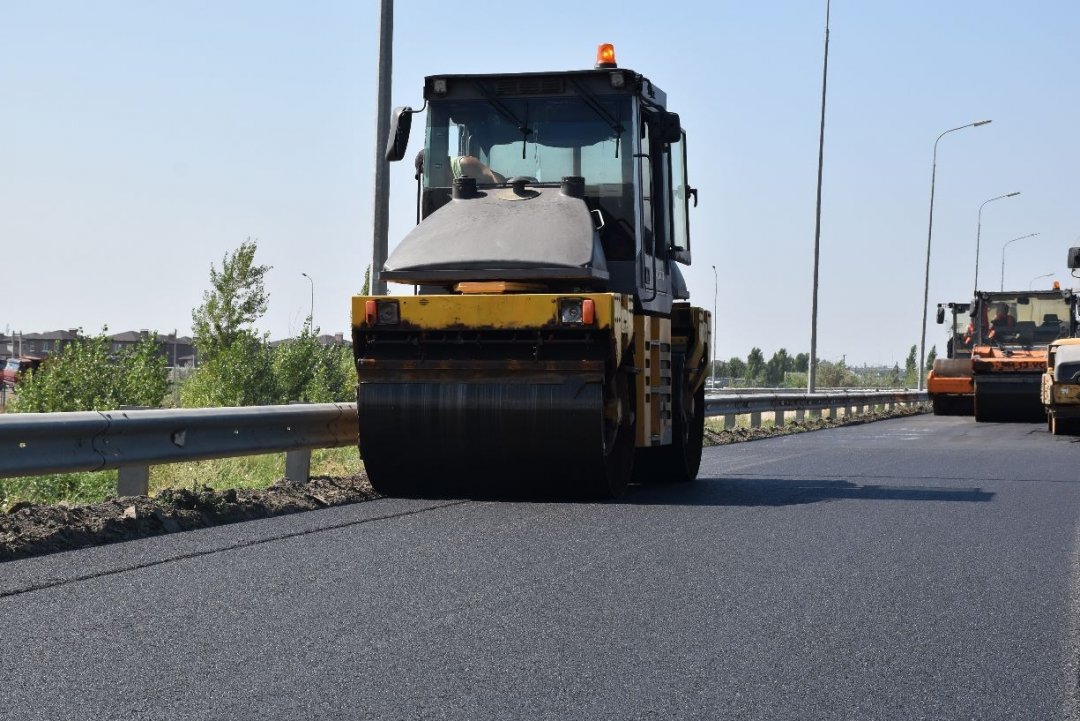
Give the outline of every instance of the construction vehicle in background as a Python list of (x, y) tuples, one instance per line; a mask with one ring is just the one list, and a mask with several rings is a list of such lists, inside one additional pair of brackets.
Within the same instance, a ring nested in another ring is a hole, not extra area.
[(1041, 400), (1047, 415), (1048, 430), (1054, 435), (1066, 433), (1077, 433), (1080, 429), (1080, 338), (1070, 338), (1053, 341), (1048, 347), (1047, 366), (1042, 379)]
[[(689, 207), (698, 194), (687, 182), (686, 138), (677, 115), (667, 110), (665, 93), (644, 76), (616, 65), (612, 46), (601, 46), (595, 69), (544, 73), (429, 76), (423, 85), (427, 120), (424, 148), (417, 161), (419, 223), (390, 254), (379, 274), (383, 280), (415, 286), (415, 295), (355, 296), (352, 303), (353, 346), (358, 376), (359, 448), (371, 483), (381, 494), (437, 494), (465, 484), (512, 490), (539, 483), (600, 496), (617, 496), (632, 479), (682, 481), (695, 479), (700, 464), (704, 422), (704, 386), (710, 355), (710, 313), (692, 305), (679, 265), (690, 263)], [(413, 109), (395, 109), (386, 159), (399, 161), (406, 152)]]
[(1042, 421), (1045, 413), (1040, 397), (1042, 376), (1047, 366), (1047, 346), (1055, 340), (1076, 336), (1076, 297), (1071, 290), (1062, 290), (1056, 282), (1052, 290), (1013, 292), (980, 292), (976, 294), (971, 311), (971, 334), (973, 346), (971, 360), (974, 391), (974, 413), (976, 421)]
[[(1069, 338), (1064, 338), (1051, 342), (1048, 347), (1046, 365), (1042, 378), (1040, 398), (1045, 412), (1049, 432), (1055, 435), (1080, 432), (1080, 338), (1071, 337), (1077, 335), (1074, 331)], [(1080, 267), (1080, 247), (1069, 248), (1067, 263), (1071, 273), (1075, 278)], [(1076, 304), (1075, 299), (1070, 316), (1076, 329)]]
[(974, 389), (971, 359), (972, 339), (969, 333), (971, 322), (970, 303), (949, 302), (937, 305), (937, 324), (943, 324), (948, 316), (951, 320), (945, 358), (937, 357), (927, 379), (927, 389), (935, 415), (972, 415), (974, 408)]

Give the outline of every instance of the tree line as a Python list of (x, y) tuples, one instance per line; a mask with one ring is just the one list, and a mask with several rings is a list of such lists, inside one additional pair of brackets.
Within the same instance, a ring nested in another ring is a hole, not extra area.
[(255, 325), (266, 312), (270, 300), (263, 280), (272, 267), (255, 263), (257, 241), (250, 239), (223, 257), (220, 268), (211, 264), (209, 289), (204, 292), (201, 304), (192, 311), (194, 343), (201, 363), (186, 379), (172, 386), (167, 365), (153, 334), (130, 347), (113, 354), (105, 329), (96, 336), (78, 338), (21, 379), (8, 410), (18, 412), (112, 410), (124, 405), (147, 407), (214, 407), (261, 405), (294, 402), (340, 402), (354, 399), (356, 381), (351, 349), (341, 345), (322, 346), (309, 318), (298, 337), (273, 344)]
[[(97, 336), (78, 338), (20, 381), (17, 394), (7, 409), (16, 412), (112, 410), (125, 405), (147, 407), (224, 407), (306, 402), (343, 402), (355, 398), (355, 369), (351, 349), (344, 345), (321, 345), (309, 318), (298, 337), (274, 344), (255, 326), (270, 304), (264, 281), (272, 267), (255, 263), (257, 241), (249, 239), (222, 258), (220, 269), (211, 263), (209, 288), (204, 292), (201, 304), (192, 311), (193, 337), (201, 365), (179, 384), (171, 384), (166, 361), (156, 342), (156, 333), (115, 354), (104, 330)], [(782, 347), (767, 360), (760, 348), (754, 346), (745, 359), (714, 360), (710, 370), (721, 386), (805, 388), (809, 363), (809, 353), (790, 354)], [(901, 370), (899, 363), (887, 369), (851, 368), (841, 361), (817, 360), (817, 383), (821, 387), (914, 387), (917, 382), (916, 348), (913, 344)], [(937, 349), (931, 347), (925, 368), (932, 367)], [(366, 275), (362, 293), (367, 293), (370, 275)]]
[[(793, 356), (784, 348), (780, 348), (766, 361), (761, 348), (753, 347), (745, 359), (733, 356), (727, 360), (714, 360), (710, 369), (719, 386), (746, 387), (779, 387), (806, 388), (810, 358), (808, 353), (798, 353)], [(867, 387), (913, 387), (917, 385), (917, 347), (913, 344), (902, 368), (898, 362), (890, 368), (849, 367), (844, 359), (837, 361), (817, 359), (817, 386), (824, 388)], [(935, 346), (928, 351), (925, 367), (927, 372), (932, 367), (937, 355)]]

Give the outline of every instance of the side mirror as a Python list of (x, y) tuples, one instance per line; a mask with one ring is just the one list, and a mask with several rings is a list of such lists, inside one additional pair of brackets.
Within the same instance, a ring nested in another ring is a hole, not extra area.
[(937, 305), (936, 320), (937, 324), (943, 324), (945, 317), (945, 308), (941, 305)]
[(406, 152), (411, 128), (412, 115), (415, 111), (409, 106), (394, 108), (385, 155), (386, 160), (390, 162), (401, 160)]
[(1075, 269), (1080, 268), (1080, 247), (1069, 248), (1067, 264), (1070, 269)]
[(660, 117), (659, 129), (662, 143), (676, 143), (682, 141), (682, 132), (680, 118), (677, 113), (666, 112)]
[(670, 252), (670, 256), (673, 261), (686, 265), (691, 265), (691, 251), (688, 249), (680, 249), (672, 248)]

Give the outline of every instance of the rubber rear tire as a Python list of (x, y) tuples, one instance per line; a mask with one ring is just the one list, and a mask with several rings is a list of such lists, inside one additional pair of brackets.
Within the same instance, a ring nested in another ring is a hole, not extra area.
[(684, 390), (687, 380), (684, 372), (685, 358), (681, 356), (673, 356), (672, 363), (674, 389), (673, 393), (676, 403), (672, 428), (672, 443), (667, 446), (637, 449), (637, 456), (635, 460), (635, 481), (648, 484), (669, 483), (685, 483), (695, 480), (699, 472), (703, 446), (705, 413), (705, 394), (703, 385), (694, 393)]
[(1063, 435), (1072, 435), (1077, 432), (1078, 426), (1076, 419), (1061, 419), (1053, 414), (1048, 414), (1048, 420), (1051, 434), (1056, 436)]
[[(604, 418), (601, 421), (601, 441), (603, 448), (603, 457), (600, 465), (594, 472), (593, 492), (597, 497), (609, 499), (621, 496), (632, 479), (635, 461), (634, 425), (629, 422), (617, 425)], [(632, 382), (626, 374), (619, 372), (613, 382), (605, 387), (605, 402), (617, 397), (624, 408), (631, 408), (631, 392)]]

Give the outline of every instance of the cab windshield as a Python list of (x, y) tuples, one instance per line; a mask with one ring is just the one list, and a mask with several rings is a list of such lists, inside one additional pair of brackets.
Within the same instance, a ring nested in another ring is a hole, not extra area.
[[(461, 158), (474, 159), (493, 172), (495, 176), (473, 172), (479, 186), (496, 184), (512, 177), (525, 176), (539, 183), (559, 183), (564, 176), (584, 176), (586, 187), (596, 189), (604, 186), (629, 186), (633, 167), (629, 131), (631, 124), (630, 99), (622, 96), (603, 98), (566, 98), (504, 99), (433, 102), (429, 110), (425, 152), (424, 184), (426, 188), (450, 187), (455, 176), (463, 174)], [(465, 166), (478, 167), (471, 160)]]
[(1044, 345), (1060, 337), (1068, 337), (1071, 333), (1070, 302), (1060, 295), (1038, 296), (1027, 294), (1012, 295), (998, 295), (981, 300), (976, 318), (972, 321), (976, 328), (976, 342), (1021, 346)]
[(601, 240), (608, 262), (633, 259), (636, 246), (635, 231), (634, 161), (632, 100), (629, 96), (547, 97), (431, 101), (425, 139), (421, 217), (426, 217), (450, 201), (454, 178), (465, 175), (475, 178), (479, 189), (497, 187), (516, 177), (524, 177), (536, 185), (558, 185), (566, 175), (584, 178), (586, 207), (598, 213)]
[(950, 357), (966, 357), (970, 355), (973, 340), (969, 332), (971, 325), (971, 315), (969, 310), (960, 310), (953, 308), (952, 313), (953, 319), (951, 340), (950, 347), (951, 353)]

